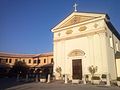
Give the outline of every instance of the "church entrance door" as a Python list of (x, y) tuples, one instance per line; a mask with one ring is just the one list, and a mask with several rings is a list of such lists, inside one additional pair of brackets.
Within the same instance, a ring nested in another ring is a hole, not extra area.
[(72, 69), (73, 79), (78, 79), (82, 80), (82, 59), (73, 59), (72, 62)]

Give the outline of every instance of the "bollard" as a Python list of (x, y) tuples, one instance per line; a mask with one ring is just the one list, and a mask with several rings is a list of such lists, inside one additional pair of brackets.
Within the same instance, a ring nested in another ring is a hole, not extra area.
[(50, 83), (50, 74), (48, 74), (47, 83)]
[(107, 82), (106, 86), (110, 86), (110, 77), (108, 73), (107, 75)]
[(69, 83), (68, 82), (68, 78), (66, 73), (65, 75), (65, 84)]
[(28, 74), (26, 74), (26, 78), (25, 80), (27, 83), (28, 79)]
[(86, 76), (84, 74), (83, 79), (83, 83), (86, 84)]
[(20, 74), (17, 74), (17, 80), (19, 83), (19, 80)]
[(36, 75), (35, 82), (38, 82), (38, 75)]

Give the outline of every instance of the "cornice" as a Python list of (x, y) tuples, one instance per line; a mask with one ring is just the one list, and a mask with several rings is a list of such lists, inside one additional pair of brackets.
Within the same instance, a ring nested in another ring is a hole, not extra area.
[(96, 30), (84, 32), (79, 33), (81, 34), (70, 36), (68, 36), (61, 38), (54, 39), (54, 42), (56, 42), (64, 40), (68, 40), (77, 38), (82, 37), (93, 35), (95, 34), (107, 32), (105, 27), (101, 28), (100, 28)]
[(53, 30), (54, 34), (55, 32), (59, 32), (67, 29), (73, 28), (78, 26), (82, 26), (88, 24), (101, 20), (104, 20), (103, 16), (102, 18), (98, 18), (84, 22), (78, 23), (79, 24), (74, 24), (70, 26), (67, 26), (62, 28), (58, 28)]

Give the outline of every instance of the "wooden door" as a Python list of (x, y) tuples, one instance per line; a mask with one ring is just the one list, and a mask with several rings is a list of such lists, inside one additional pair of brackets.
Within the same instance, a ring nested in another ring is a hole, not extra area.
[(72, 69), (73, 75), (73, 79), (78, 79), (82, 80), (82, 59), (76, 59), (72, 60)]

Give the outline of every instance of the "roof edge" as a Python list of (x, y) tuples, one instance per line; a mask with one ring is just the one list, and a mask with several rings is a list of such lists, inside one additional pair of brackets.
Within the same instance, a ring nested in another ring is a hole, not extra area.
[(10, 53), (0, 52), (0, 57), (7, 57), (20, 58), (33, 58), (41, 56), (46, 56), (53, 55), (53, 52), (42, 53), (38, 54), (22, 54)]
[(116, 29), (112, 24), (110, 21), (105, 21), (108, 27), (113, 34), (120, 40), (120, 35), (118, 31)]

